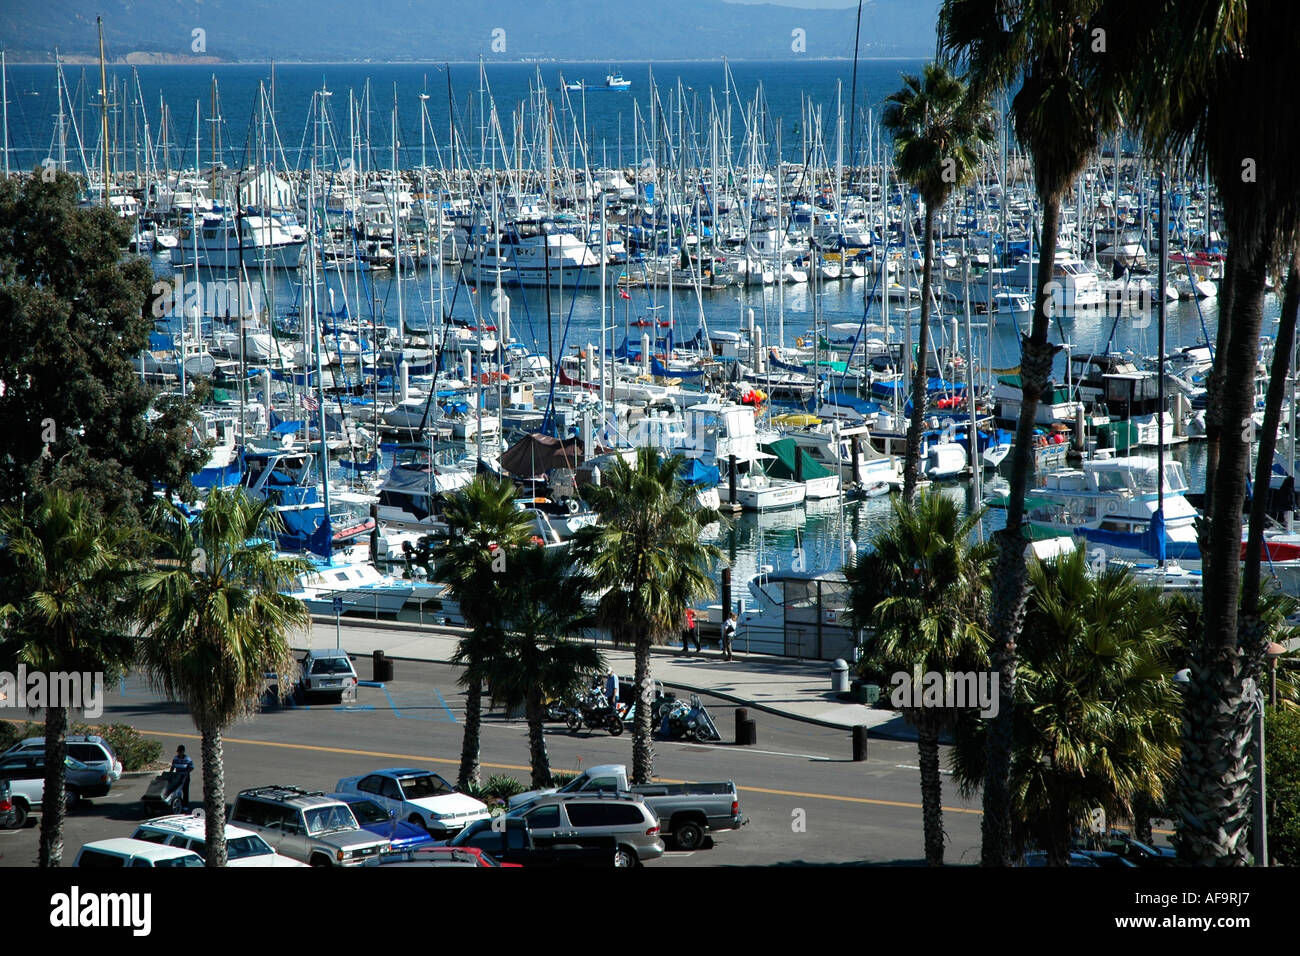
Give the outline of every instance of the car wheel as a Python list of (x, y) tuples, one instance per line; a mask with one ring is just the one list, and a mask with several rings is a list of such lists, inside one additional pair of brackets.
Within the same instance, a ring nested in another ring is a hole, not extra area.
[(631, 868), (640, 864), (634, 852), (625, 846), (618, 846), (615, 851), (614, 866), (620, 868)]
[(65, 792), (65, 806), (68, 811), (76, 809), (82, 802), (82, 798), (79, 792), (69, 787)]
[(413, 814), (408, 818), (408, 822), (423, 829), (428, 834), (433, 835), (427, 823), (417, 814)]
[(675, 843), (680, 850), (687, 851), (697, 850), (702, 845), (704, 838), (704, 829), (697, 823), (692, 821), (680, 824), (673, 832)]
[(25, 826), (29, 812), (27, 805), (20, 801), (13, 801), (12, 813), (13, 813), (12, 819), (7, 828), (15, 830), (21, 829)]
[(311, 857), (310, 865), (314, 867), (323, 867), (327, 868), (333, 865), (331, 861), (327, 857), (318, 854)]

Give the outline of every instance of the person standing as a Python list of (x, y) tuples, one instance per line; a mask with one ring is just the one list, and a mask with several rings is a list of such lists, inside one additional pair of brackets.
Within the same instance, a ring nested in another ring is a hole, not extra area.
[(723, 659), (729, 661), (733, 660), (732, 652), (733, 642), (735, 637), (737, 616), (733, 611), (724, 623), (722, 630), (722, 643)]
[(696, 627), (696, 617), (694, 609), (688, 607), (685, 611), (685, 622), (682, 634), (682, 645), (684, 654), (689, 654), (688, 644), (688, 640), (693, 639), (697, 653), (700, 649), (698, 634)]
[(616, 716), (618, 713), (619, 680), (612, 668), (605, 679), (605, 696), (612, 711)]
[(191, 776), (195, 766), (193, 760), (187, 755), (185, 747), (182, 745), (177, 748), (176, 754), (171, 761), (170, 771), (183, 774), (182, 795), (183, 812), (188, 812), (190, 800), (189, 790)]

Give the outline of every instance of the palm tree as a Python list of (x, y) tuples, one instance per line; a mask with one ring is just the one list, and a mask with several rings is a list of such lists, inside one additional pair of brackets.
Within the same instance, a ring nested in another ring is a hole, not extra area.
[(997, 533), (998, 554), (994, 568), (990, 630), (994, 643), (993, 660), (1005, 700), (987, 735), (989, 747), (983, 805), (982, 864), (1010, 866), (1011, 754), (1015, 704), (1016, 647), (1029, 584), (1023, 530), (1024, 500), (1033, 465), (1033, 431), (1037, 407), (1060, 347), (1048, 343), (1050, 297), (1061, 203), (1100, 141), (1118, 123), (1117, 98), (1099, 95), (1097, 76), (1102, 70), (1139, 69), (1142, 63), (1121, 64), (1099, 47), (1091, 27), (1104, 0), (946, 0), (939, 17), (940, 49), (964, 65), (973, 97), (1020, 83), (1010, 105), (1017, 136), (1032, 157), (1035, 186), (1042, 210), (1038, 277), (1031, 334), (1021, 340), (1021, 383), (1023, 398), (1012, 451), (1012, 469), (1004, 529)]
[[(872, 538), (872, 550), (848, 569), (851, 614), (856, 626), (871, 628), (873, 635), (864, 662), (866, 667), (892, 674), (969, 672), (988, 665), (987, 636), (983, 628), (987, 590), (987, 570), (992, 548), (970, 541), (980, 514), (962, 518), (954, 501), (941, 494), (927, 491), (911, 502), (894, 497), (894, 520)], [(917, 730), (922, 792), (926, 863), (942, 866), (944, 853), (939, 750), (940, 733), (956, 724), (960, 711), (948, 708), (905, 706), (900, 709), (905, 720)]]
[(140, 662), (151, 683), (170, 699), (184, 701), (200, 734), (208, 867), (226, 866), (223, 732), (234, 720), (256, 712), (264, 692), (266, 673), (289, 674), (295, 667), (289, 642), (289, 631), (309, 626), (311, 617), (304, 603), (283, 593), (311, 566), (301, 559), (278, 557), (270, 539), (280, 523), (270, 503), (249, 498), (242, 489), (212, 489), (201, 513), (192, 520), (172, 502), (159, 501), (150, 517), (158, 548), (155, 569), (142, 576), (138, 607), (144, 639), (138, 643)]
[(984, 104), (968, 98), (966, 85), (940, 63), (926, 63), (922, 78), (903, 73), (904, 87), (888, 97), (881, 124), (892, 134), (899, 176), (918, 192), (925, 205), (925, 240), (918, 356), (914, 371), (913, 408), (907, 437), (903, 496), (911, 501), (918, 479), (921, 434), (927, 397), (927, 353), (929, 342), (930, 296), (933, 268), (934, 213), (944, 205), (953, 191), (968, 185), (977, 170), (982, 145), (994, 142), (994, 132)]
[(590, 577), (593, 588), (604, 592), (599, 600), (597, 621), (609, 629), (615, 642), (632, 644), (635, 655), (636, 713), (633, 729), (633, 783), (649, 783), (653, 772), (650, 707), (640, 705), (653, 699), (650, 666), (650, 647), (665, 643), (678, 633), (688, 604), (715, 594), (709, 569), (722, 557), (719, 549), (700, 541), (704, 527), (721, 519), (716, 510), (698, 508), (693, 489), (678, 478), (682, 456), (661, 456), (655, 448), (638, 448), (635, 466), (619, 459), (603, 476), (601, 485), (586, 485), (582, 495), (599, 514), (599, 524), (578, 530), (571, 552)]
[(1260, 611), (1257, 569), (1248, 565), (1245, 583), (1240, 570), (1242, 515), (1252, 439), (1249, 419), (1255, 408), (1254, 381), (1267, 275), (1278, 272), (1300, 243), (1300, 190), (1290, 166), (1300, 144), (1300, 128), (1287, 86), (1294, 49), (1300, 41), (1300, 11), (1284, 0), (1221, 0), (1193, 3), (1124, 4), (1110, 0), (1111, 34), (1126, 43), (1119, 56), (1143, 65), (1123, 92), (1132, 115), (1143, 118), (1142, 136), (1151, 152), (1172, 156), (1188, 148), (1194, 161), (1204, 161), (1221, 199), (1228, 246), (1214, 368), (1208, 380), (1206, 510), (1209, 520), (1202, 533), (1205, 606), (1204, 631), (1191, 650), (1192, 675), (1184, 712), (1183, 760), (1178, 799), (1181, 808), (1180, 853), (1193, 862), (1244, 866), (1250, 806), (1252, 703), (1245, 694), (1244, 681), (1259, 672), (1267, 639)]
[(581, 688), (588, 678), (602, 671), (606, 663), (595, 647), (567, 640), (586, 613), (582, 600), (589, 586), (563, 553), (556, 553), (539, 546), (526, 545), (508, 554), (512, 585), (503, 594), (504, 641), (499, 652), (493, 655), (487, 668), (494, 697), (504, 699), (507, 705), (524, 704), (528, 729), (533, 788), (551, 787), (552, 783), (544, 730), (547, 699), (568, 697)]
[(433, 554), (435, 564), (434, 579), (443, 583), (456, 601), (471, 632), (458, 642), (454, 660), (464, 666), (460, 681), (466, 688), (466, 716), (457, 786), (465, 789), (479, 785), (482, 694), (486, 669), (491, 656), (499, 651), (502, 638), (502, 595), (507, 589), (508, 557), (531, 538), (531, 518), (514, 504), (517, 490), (511, 481), (482, 474), (450, 498), (442, 515), (449, 529), (449, 538), (435, 547)]
[[(103, 517), (83, 494), (46, 488), (29, 513), (16, 506), (0, 510), (0, 540), (4, 541), (1, 573), (7, 600), (0, 614), (6, 622), (6, 644), (17, 642), (17, 659), (34, 670), (52, 675), (98, 673), (111, 679), (131, 658), (134, 643), (128, 631), (129, 609), (123, 598), (134, 568), (129, 553), (132, 534), (116, 516)], [(66, 804), (66, 741), (69, 701), (45, 708), (45, 779), (38, 864), (46, 868), (61, 865)], [(83, 700), (93, 689), (82, 687)]]
[[(1104, 810), (1107, 820), (1136, 820), (1150, 804), (1159, 805), (1171, 789), (1178, 769), (1180, 696), (1172, 679), (1171, 655), (1176, 643), (1171, 611), (1158, 590), (1139, 585), (1127, 568), (1110, 569), (1097, 576), (1089, 575), (1084, 551), (1080, 550), (1051, 562), (1031, 564), (1032, 593), (1027, 606), (1019, 675), (1012, 769), (1013, 847), (1017, 853), (1030, 838), (1046, 850), (1050, 866), (1067, 865), (1073, 827), (1085, 825), (1095, 808)], [(985, 727), (971, 727), (959, 736), (954, 752), (954, 775), (967, 795), (983, 784), (987, 754)]]

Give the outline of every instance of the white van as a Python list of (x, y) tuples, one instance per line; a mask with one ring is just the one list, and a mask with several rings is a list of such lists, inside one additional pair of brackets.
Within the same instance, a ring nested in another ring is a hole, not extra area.
[(167, 846), (135, 839), (117, 838), (90, 843), (83, 846), (73, 866), (90, 868), (163, 867), (187, 867), (200, 868), (206, 865), (198, 854), (180, 847)]

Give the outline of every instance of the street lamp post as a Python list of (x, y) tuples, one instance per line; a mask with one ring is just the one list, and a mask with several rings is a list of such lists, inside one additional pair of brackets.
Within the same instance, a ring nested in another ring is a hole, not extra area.
[(1268, 866), (1267, 842), (1265, 751), (1265, 699), (1261, 688), (1259, 688), (1253, 678), (1246, 678), (1243, 682), (1243, 690), (1246, 697), (1255, 707), (1255, 728), (1256, 762), (1253, 791), (1254, 805), (1254, 833), (1253, 848), (1256, 866)]

